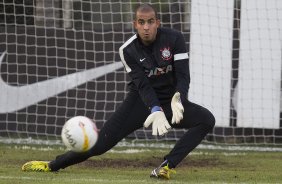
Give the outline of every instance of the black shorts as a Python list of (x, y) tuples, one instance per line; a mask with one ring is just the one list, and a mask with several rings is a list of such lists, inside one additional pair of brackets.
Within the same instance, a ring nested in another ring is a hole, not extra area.
[[(139, 95), (137, 91), (131, 90), (128, 94), (126, 98), (123, 103), (119, 106), (117, 110), (104, 125), (100, 131), (98, 140), (96, 144), (93, 149), (93, 153), (94, 155), (103, 153), (111, 148), (128, 135), (138, 129), (142, 128), (143, 124), (150, 113), (149, 109), (145, 105)], [(200, 124), (211, 124), (210, 126), (214, 127), (214, 118), (212, 114), (205, 108), (201, 106), (186, 100), (182, 102), (184, 107), (184, 111), (183, 118), (179, 124), (171, 124), (172, 114), (171, 105), (170, 103), (162, 104), (161, 105), (166, 117), (172, 128), (181, 128), (188, 129), (196, 126)], [(151, 126), (148, 128), (151, 129)]]

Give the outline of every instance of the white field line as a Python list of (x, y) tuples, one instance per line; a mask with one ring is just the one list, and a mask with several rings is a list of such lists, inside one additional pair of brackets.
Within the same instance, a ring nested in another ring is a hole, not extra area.
[[(46, 147), (40, 147), (21, 145), (14, 145), (12, 146), (7, 146), (8, 149), (23, 150), (32, 150), (45, 151), (60, 150), (64, 150), (66, 149), (62, 147), (54, 148), (48, 146)], [(224, 152), (226, 151), (221, 152), (217, 152), (215, 153), (206, 151), (196, 150), (192, 152), (188, 155), (214, 155), (233, 156), (242, 156), (246, 155), (246, 152)], [(113, 149), (108, 151), (109, 153), (126, 154), (142, 153), (147, 152), (151, 152), (151, 150), (149, 149), (138, 148), (134, 149), (130, 148), (131, 149), (117, 150), (115, 148)], [(168, 153), (167, 152), (166, 150), (160, 150), (160, 152)]]
[[(282, 152), (282, 147), (269, 147), (251, 146), (247, 146), (219, 145), (215, 145), (201, 144), (196, 148), (199, 149), (217, 150), (234, 151), (256, 151), (260, 152), (261, 151), (263, 152), (267, 151), (274, 152)], [(0, 138), (0, 143), (8, 144), (29, 145), (37, 145), (46, 146), (46, 150), (50, 149), (49, 145), (55, 145), (62, 146), (61, 148), (63, 149), (63, 145), (61, 141), (59, 140), (36, 140), (31, 138), (23, 139), (9, 139), (1, 137)], [(132, 147), (141, 149), (141, 148), (145, 149), (156, 148), (173, 148), (174, 144), (156, 143), (148, 143), (150, 142), (145, 143), (141, 143), (137, 141), (130, 142), (124, 141), (120, 141), (117, 146), (120, 147), (125, 147), (132, 148)]]

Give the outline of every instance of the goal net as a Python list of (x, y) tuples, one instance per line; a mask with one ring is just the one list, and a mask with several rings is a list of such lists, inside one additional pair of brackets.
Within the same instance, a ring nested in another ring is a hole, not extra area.
[[(118, 52), (119, 47), (130, 37), (135, 33), (132, 24), (134, 8), (140, 1), (130, 0), (24, 0), (1, 0), (0, 6), (0, 140), (23, 140), (30, 138), (34, 140), (60, 140), (60, 134), (63, 124), (71, 117), (81, 115), (94, 119), (99, 129), (106, 121), (122, 102), (127, 93), (127, 85), (129, 79), (122, 66)], [(185, 38), (189, 52), (190, 62), (191, 83), (189, 91), (189, 100), (208, 108), (216, 117), (216, 127), (205, 137), (205, 142), (216, 144), (246, 144), (282, 146), (281, 102), (282, 24), (282, 0), (203, 0), (199, 1), (187, 0), (150, 0), (145, 2), (152, 3), (159, 12), (162, 26), (176, 29), (182, 32)], [(178, 139), (184, 134), (186, 130), (171, 130), (164, 138), (152, 137), (150, 128), (146, 129), (142, 128), (129, 135), (128, 139), (147, 141), (158, 140), (174, 141)]]

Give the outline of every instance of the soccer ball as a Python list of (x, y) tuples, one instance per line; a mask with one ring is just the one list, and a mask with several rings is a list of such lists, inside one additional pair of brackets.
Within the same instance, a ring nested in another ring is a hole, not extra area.
[(96, 124), (90, 119), (84, 116), (75, 116), (67, 121), (64, 125), (62, 129), (61, 135), (63, 143), (65, 144), (68, 149), (77, 152), (83, 152), (87, 151), (94, 146), (97, 141), (98, 137), (98, 133), (97, 131)]

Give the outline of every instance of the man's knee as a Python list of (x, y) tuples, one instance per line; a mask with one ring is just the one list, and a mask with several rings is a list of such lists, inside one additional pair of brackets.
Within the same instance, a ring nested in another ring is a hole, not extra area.
[(205, 124), (209, 130), (212, 130), (214, 128), (215, 124), (215, 118), (213, 114), (209, 111), (208, 112), (206, 115), (206, 119)]

